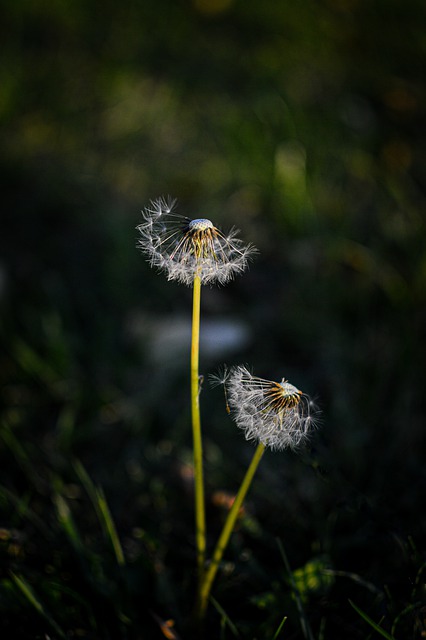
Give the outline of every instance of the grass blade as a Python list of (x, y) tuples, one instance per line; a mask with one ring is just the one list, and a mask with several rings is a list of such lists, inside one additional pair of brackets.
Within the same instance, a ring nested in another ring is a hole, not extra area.
[(236, 626), (234, 624), (230, 619), (228, 615), (219, 603), (210, 595), (210, 600), (218, 612), (221, 617), (224, 624), (228, 626), (234, 637), (239, 638), (240, 636)]
[(35, 594), (31, 586), (20, 576), (11, 572), (11, 576), (14, 583), (26, 599), (37, 612), (40, 615), (46, 620), (58, 636), (65, 639), (66, 635), (52, 617), (47, 612), (42, 604)]
[(81, 553), (84, 549), (84, 545), (74, 521), (70, 510), (64, 498), (57, 493), (54, 497), (55, 506), (57, 510), (58, 520), (74, 548)]
[(364, 612), (356, 605), (350, 600), (348, 601), (355, 610), (372, 628), (388, 640), (396, 640), (394, 636), (391, 635), (383, 629), (376, 623)]
[(123, 551), (115, 525), (104, 494), (101, 488), (96, 487), (83, 465), (78, 460), (74, 462), (74, 468), (88, 495), (92, 503), (96, 513), (104, 535), (111, 543), (118, 565), (125, 566), (125, 559)]
[(125, 559), (123, 551), (115, 525), (113, 520), (105, 497), (101, 488), (97, 488), (97, 499), (102, 519), (103, 528), (111, 542), (116, 558), (118, 565), (123, 567), (125, 564)]
[(277, 640), (278, 636), (280, 633), (288, 617), (286, 616), (284, 616), (277, 629), (272, 639), (273, 640)]
[(89, 497), (96, 512), (99, 521), (101, 522), (102, 519), (98, 504), (96, 487), (86, 470), (82, 464), (79, 460), (74, 460), (73, 465), (74, 469), (80, 481), (84, 487)]

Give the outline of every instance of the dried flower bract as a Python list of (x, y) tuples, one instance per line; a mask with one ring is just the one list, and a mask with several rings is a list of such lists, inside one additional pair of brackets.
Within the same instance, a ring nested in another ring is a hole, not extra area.
[(202, 218), (192, 219), (182, 216), (174, 212), (175, 200), (160, 198), (150, 203), (143, 213), (144, 221), (137, 228), (140, 234), (138, 245), (147, 256), (151, 265), (165, 272), (169, 280), (176, 280), (187, 285), (191, 286), (196, 276), (200, 277), (201, 284), (224, 284), (247, 268), (248, 262), (257, 250), (251, 245), (246, 245), (236, 237), (237, 232), (234, 228), (225, 236), (210, 220)]
[(218, 384), (223, 383), (225, 387), (227, 402), (227, 406), (238, 427), (244, 430), (246, 439), (261, 442), (268, 447), (279, 450), (290, 448), (295, 449), (306, 440), (315, 423), (315, 416), (316, 410), (312, 401), (301, 391), (283, 378), (281, 382), (276, 382), (253, 376), (245, 366), (237, 366), (228, 371), (226, 376), (221, 372), (218, 377), (213, 376), (213, 382)]

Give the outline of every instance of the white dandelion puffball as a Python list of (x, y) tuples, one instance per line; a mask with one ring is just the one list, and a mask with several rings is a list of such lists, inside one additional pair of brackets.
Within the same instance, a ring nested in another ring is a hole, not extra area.
[(315, 424), (315, 415), (317, 411), (312, 401), (303, 392), (283, 378), (280, 383), (253, 376), (245, 366), (238, 366), (233, 368), (224, 375), (220, 381), (217, 376), (216, 383), (223, 382), (226, 392), (229, 411), (237, 426), (244, 431), (246, 439), (260, 442), (271, 449), (280, 450), (288, 448), (295, 449), (307, 439)]
[(249, 261), (257, 251), (253, 245), (246, 245), (237, 237), (237, 232), (234, 228), (226, 235), (216, 228), (210, 220), (203, 218), (191, 219), (174, 212), (175, 200), (160, 198), (151, 203), (143, 212), (143, 221), (137, 228), (140, 234), (137, 245), (147, 257), (151, 265), (166, 273), (168, 280), (175, 280), (191, 287), (195, 277), (199, 277), (202, 284), (224, 284), (246, 269)]

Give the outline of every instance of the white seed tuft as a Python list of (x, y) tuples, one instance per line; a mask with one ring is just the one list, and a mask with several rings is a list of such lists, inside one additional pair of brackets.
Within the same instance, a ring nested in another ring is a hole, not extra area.
[(209, 219), (200, 218), (191, 220), (174, 212), (175, 200), (160, 198), (150, 203), (143, 213), (143, 221), (137, 228), (140, 234), (138, 246), (147, 257), (151, 265), (165, 272), (169, 280), (175, 280), (191, 287), (196, 276), (200, 277), (202, 284), (224, 284), (246, 269), (249, 261), (257, 251), (253, 245), (245, 245), (237, 236), (237, 232), (234, 228), (225, 236)]
[(284, 379), (280, 383), (253, 376), (245, 366), (238, 366), (233, 368), (222, 378), (225, 386), (230, 413), (239, 428), (243, 429), (246, 439), (261, 442), (272, 449), (281, 450), (288, 448), (295, 449), (305, 442), (315, 425), (317, 410), (312, 401), (296, 387)]

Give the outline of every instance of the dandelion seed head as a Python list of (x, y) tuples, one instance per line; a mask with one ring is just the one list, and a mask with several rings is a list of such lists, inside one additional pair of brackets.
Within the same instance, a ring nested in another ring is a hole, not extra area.
[(272, 449), (280, 450), (288, 448), (295, 449), (306, 441), (315, 424), (317, 410), (314, 404), (307, 395), (283, 378), (281, 382), (276, 382), (253, 376), (245, 366), (239, 366), (231, 369), (224, 380), (228, 403), (231, 415), (238, 426), (244, 431), (246, 439), (261, 442)]
[(203, 218), (192, 219), (178, 214), (174, 211), (176, 200), (160, 198), (150, 203), (143, 213), (143, 222), (137, 227), (139, 234), (138, 246), (147, 257), (151, 265), (166, 273), (169, 280), (175, 280), (191, 287), (196, 276), (200, 277), (202, 284), (224, 284), (246, 269), (249, 261), (257, 251), (251, 244), (245, 245), (237, 236), (237, 231), (233, 228), (226, 236), (209, 219)]

